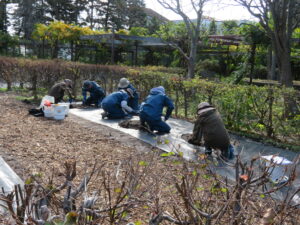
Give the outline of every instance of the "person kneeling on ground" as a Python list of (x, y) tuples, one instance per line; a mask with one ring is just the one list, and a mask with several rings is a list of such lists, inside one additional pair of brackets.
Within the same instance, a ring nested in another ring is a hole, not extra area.
[[(85, 105), (89, 106), (93, 104), (96, 106), (94, 107), (100, 107), (102, 101), (105, 96), (105, 93), (103, 89), (94, 81), (85, 80), (83, 84), (82, 91), (83, 101), (83, 105)], [(87, 92), (91, 93), (90, 94), (90, 95), (87, 99)]]
[[(150, 93), (145, 100), (141, 105), (140, 116), (141, 125), (143, 126), (148, 125), (151, 131), (157, 131), (162, 134), (165, 133), (169, 133), (171, 129), (171, 127), (165, 122), (163, 122), (168, 120), (174, 108), (174, 105), (172, 101), (169, 97), (165, 95), (165, 91), (164, 87), (161, 86), (150, 89)], [(165, 114), (164, 121), (161, 120), (162, 112), (164, 107), (167, 107), (166, 116)]]
[(138, 113), (139, 112), (134, 110), (129, 106), (128, 105), (128, 100), (133, 97), (133, 93), (131, 89), (128, 88), (128, 89), (115, 92), (112, 93), (103, 99), (102, 103), (102, 107), (104, 111), (102, 114), (102, 119), (106, 118), (111, 119), (120, 119), (129, 116), (129, 114), (133, 115)]
[(128, 106), (129, 106), (134, 110), (139, 110), (139, 102), (138, 104), (139, 99), (139, 95), (135, 88), (133, 86), (129, 81), (127, 78), (121, 78), (118, 85), (118, 90), (127, 90), (125, 89), (130, 88), (133, 92), (133, 97), (128, 100)]
[(221, 117), (218, 111), (212, 106), (208, 102), (203, 102), (198, 105), (198, 109), (197, 111), (198, 117), (195, 123), (192, 136), (188, 141), (189, 143), (197, 145), (201, 145), (202, 137), (204, 138), (205, 153), (210, 155), (212, 153), (212, 149), (217, 149), (221, 150), (222, 157), (226, 159), (230, 159), (234, 158), (234, 147), (230, 144), (230, 140), (229, 135), (225, 127)]
[(69, 97), (69, 101), (71, 102), (74, 97), (73, 98), (71, 91), (72, 93), (72, 81), (68, 79), (66, 79), (62, 82), (56, 83), (56, 84), (52, 86), (48, 93), (49, 96), (53, 96), (55, 100), (55, 103), (61, 102), (63, 99), (65, 91), (67, 92)]

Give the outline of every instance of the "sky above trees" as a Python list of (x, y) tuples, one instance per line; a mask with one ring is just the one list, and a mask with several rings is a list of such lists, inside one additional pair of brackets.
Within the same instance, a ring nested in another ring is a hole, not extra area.
[[(234, 0), (213, 0), (205, 7), (204, 12), (204, 16), (209, 16), (214, 18), (217, 20), (240, 20), (244, 19), (249, 20), (256, 20), (250, 14), (247, 9), (243, 7), (238, 5)], [(163, 8), (157, 1), (158, 0), (144, 0), (147, 8), (151, 8), (170, 20), (173, 20), (182, 19), (180, 16), (173, 13)], [(192, 11), (189, 9), (188, 2), (190, 1), (185, 1), (183, 0), (182, 2), (186, 3), (185, 8), (186, 12)]]

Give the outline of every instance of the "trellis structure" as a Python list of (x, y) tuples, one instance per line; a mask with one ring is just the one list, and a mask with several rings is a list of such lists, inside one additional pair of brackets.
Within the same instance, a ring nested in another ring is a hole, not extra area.
[(134, 60), (136, 66), (138, 64), (137, 59), (138, 53), (138, 49), (139, 47), (143, 48), (148, 47), (166, 47), (170, 45), (170, 43), (168, 43), (159, 38), (151, 37), (147, 37), (135, 36), (120, 34), (110, 33), (112, 34), (91, 35), (85, 35), (80, 37), (81, 40), (92, 40), (98, 43), (106, 44), (111, 46), (111, 63), (114, 64), (115, 48), (118, 45), (130, 45), (134, 47)]
[[(134, 48), (134, 64), (138, 65), (137, 58), (139, 46), (140, 48), (153, 47), (167, 47), (171, 45), (171, 43), (165, 41), (160, 38), (150, 37), (133, 36), (129, 35), (110, 33), (112, 34), (89, 35), (85, 35), (80, 37), (81, 40), (93, 40), (93, 41), (111, 46), (111, 61), (112, 65), (114, 62), (115, 50), (116, 46), (121, 45), (132, 45)], [(234, 45), (238, 46), (243, 41), (241, 37), (237, 35), (211, 35), (207, 37), (209, 38), (209, 43), (216, 43), (222, 45)]]

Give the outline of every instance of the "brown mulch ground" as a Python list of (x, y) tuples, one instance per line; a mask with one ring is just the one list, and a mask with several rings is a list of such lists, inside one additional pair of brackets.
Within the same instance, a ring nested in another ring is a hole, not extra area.
[[(121, 143), (127, 139), (120, 139), (121, 133), (118, 138), (114, 136), (114, 130), (100, 125), (96, 125), (101, 129), (96, 129), (84, 121), (71, 115), (63, 121), (56, 121), (41, 117), (34, 117), (28, 114), (28, 109), (34, 107), (16, 100), (10, 95), (1, 94), (0, 99), (0, 125), (0, 151), (2, 156), (22, 179), (26, 178), (30, 174), (36, 172), (49, 172), (54, 168), (58, 169), (62, 161), (72, 159), (76, 159), (79, 167), (87, 162), (93, 163), (94, 160), (110, 161), (111, 160), (116, 161), (131, 154), (135, 153), (138, 149), (126, 147), (126, 143)], [(151, 149), (148, 145), (146, 148)]]
[[(105, 170), (112, 171), (118, 166), (119, 162), (133, 158), (139, 161), (144, 160), (151, 160), (156, 165), (151, 168), (151, 173), (155, 178), (158, 174), (162, 186), (171, 181), (171, 174), (178, 169), (175, 163), (166, 163), (164, 158), (158, 157), (161, 153), (159, 150), (131, 136), (108, 127), (93, 123), (72, 115), (69, 115), (64, 121), (57, 121), (42, 117), (35, 117), (28, 114), (28, 109), (35, 107), (33, 105), (29, 105), (15, 99), (13, 94), (0, 93), (0, 154), (5, 160), (23, 180), (36, 173), (42, 174), (45, 181), (53, 175), (59, 177), (64, 170), (63, 167), (65, 161), (70, 160), (76, 160), (77, 164), (77, 175), (78, 179), (75, 182), (79, 183), (85, 171), (85, 168), (92, 168), (95, 161), (100, 165), (105, 163)], [(142, 209), (142, 213), (136, 213), (137, 217), (135, 220), (144, 221), (149, 220), (150, 207), (149, 210)], [(91, 192), (99, 187), (96, 180), (90, 185)], [(151, 185), (154, 181), (149, 178), (146, 185)]]
[[(4, 159), (15, 171), (24, 180), (32, 174), (40, 173), (45, 181), (52, 176), (57, 177), (55, 181), (58, 186), (64, 178), (60, 175), (64, 172), (63, 166), (65, 161), (74, 159), (77, 163), (77, 178), (73, 183), (77, 186), (87, 169), (91, 169), (95, 162), (102, 166), (101, 171), (105, 178), (101, 177), (93, 179), (87, 192), (91, 193), (96, 190), (103, 190), (103, 180), (111, 180), (110, 186), (113, 195), (118, 195), (118, 182), (126, 173), (122, 166), (128, 163), (129, 167), (133, 165), (139, 165), (141, 180), (139, 187), (141, 194), (145, 189), (148, 196), (146, 196), (147, 201), (138, 207), (131, 209), (122, 224), (133, 222), (137, 224), (148, 224), (150, 216), (158, 210), (165, 212), (187, 215), (176, 191), (173, 184), (182, 179), (183, 170), (183, 163), (176, 157), (160, 157), (161, 151), (131, 136), (111, 128), (90, 122), (71, 115), (61, 122), (41, 117), (35, 117), (28, 114), (28, 109), (35, 107), (16, 100), (14, 94), (0, 93), (0, 154)], [(216, 209), (223, 199), (218, 200), (218, 194), (210, 195), (211, 184), (206, 175), (198, 175), (204, 179), (200, 179), (199, 196), (210, 196), (208, 203)], [(260, 207), (261, 211), (265, 210), (269, 203), (258, 203), (255, 198), (254, 207)], [(253, 210), (255, 215), (249, 224), (257, 224), (260, 216)], [(229, 218), (225, 219), (218, 224), (229, 224)], [(107, 199), (99, 199), (103, 204), (107, 203)], [(189, 171), (187, 174), (194, 175), (194, 171)], [(106, 221), (99, 224), (112, 224)], [(0, 224), (4, 224), (1, 220), (0, 215)], [(133, 170), (139, 168), (133, 166)], [(206, 171), (205, 166), (202, 173)], [(171, 224), (165, 222), (163, 224)], [(142, 167), (147, 164), (147, 167)]]

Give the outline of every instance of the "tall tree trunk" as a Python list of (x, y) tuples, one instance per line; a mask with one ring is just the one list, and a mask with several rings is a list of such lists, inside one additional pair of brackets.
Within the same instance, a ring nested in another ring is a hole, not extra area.
[(249, 57), (250, 69), (250, 75), (249, 73), (250, 81), (250, 85), (252, 84), (253, 74), (255, 61), (256, 45), (257, 44), (252, 44), (251, 48), (250, 59)]
[(293, 85), (293, 81), (291, 67), (290, 53), (288, 51), (284, 50), (283, 50), (279, 56), (278, 54), (279, 63), (280, 79), (280, 83), (285, 86), (288, 87), (292, 87)]
[(74, 57), (75, 61), (79, 61), (80, 54), (81, 46), (75, 43), (74, 50)]
[(55, 41), (54, 45), (52, 49), (52, 59), (54, 59), (58, 58), (59, 45), (58, 41)]
[(273, 63), (272, 58), (273, 58), (272, 45), (270, 45), (268, 46), (267, 57), (267, 72), (268, 70), (267, 78), (268, 80), (272, 80), (273, 77), (272, 70)]
[(190, 57), (188, 61), (188, 71), (187, 78), (191, 78), (190, 79), (194, 78), (195, 74), (195, 62), (194, 58), (192, 58)]
[(188, 62), (188, 72), (187, 77), (192, 79), (193, 77), (194, 79), (195, 73), (195, 66), (196, 60), (197, 46), (197, 42), (198, 38), (193, 37), (191, 40), (191, 46)]
[(32, 82), (31, 80), (32, 84), (32, 95), (34, 96), (34, 100), (37, 100), (38, 99), (37, 88), (37, 74), (34, 74), (32, 78)]
[[(291, 66), (291, 58), (290, 43), (288, 38), (284, 32), (280, 33), (276, 33), (275, 36), (275, 44), (276, 58), (278, 61), (278, 65), (280, 77), (280, 82), (283, 86), (288, 87), (288, 88), (293, 87), (293, 82)], [(286, 93), (283, 97), (284, 97), (285, 110), (284, 114), (285, 118), (292, 118), (296, 115), (299, 114), (299, 110), (297, 106), (296, 101), (293, 97)]]
[(74, 55), (74, 42), (72, 41), (70, 42), (71, 56), (71, 61), (74, 61), (75, 56)]
[(268, 51), (269, 53), (270, 67), (268, 71), (269, 71), (269, 75), (271, 80), (279, 80), (280, 75), (276, 74), (276, 68), (278, 60), (277, 59), (277, 53), (278, 55), (276, 48), (275, 37), (272, 38), (271, 39), (271, 44), (269, 46)]
[(43, 38), (42, 43), (42, 58), (45, 58), (45, 38)]
[(277, 80), (276, 69), (277, 60), (276, 59), (276, 55), (273, 50), (272, 52), (271, 50), (271, 69), (270, 74), (271, 72), (270, 76), (271, 74), (271, 80)]
[(6, 33), (7, 31), (7, 13), (6, 9), (7, 5), (7, 0), (1, 0), (0, 3), (0, 31), (2, 31)]
[(91, 3), (90, 11), (91, 9), (90, 18), (90, 28), (93, 29), (94, 27), (94, 0), (92, 0)]
[(12, 82), (11, 81), (7, 81), (7, 91), (11, 91), (12, 89)]

